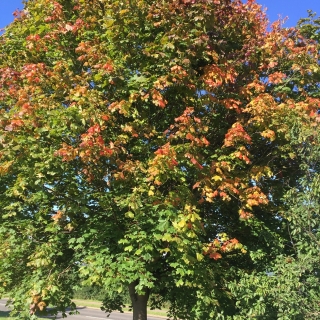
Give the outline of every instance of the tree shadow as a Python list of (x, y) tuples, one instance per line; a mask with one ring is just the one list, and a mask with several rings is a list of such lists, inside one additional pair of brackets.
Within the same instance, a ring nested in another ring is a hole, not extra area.
[(10, 311), (0, 311), (0, 318), (10, 317)]
[[(47, 315), (41, 314), (37, 314), (38, 317), (44, 319), (42, 318), (53, 319), (62, 319), (63, 317), (61, 313), (55, 316), (56, 315), (45, 314)], [(10, 318), (10, 310), (6, 311), (0, 311), (0, 320), (3, 318)], [(77, 307), (76, 310), (78, 310), (79, 314), (81, 309), (86, 309), (86, 307)], [(68, 308), (66, 314), (70, 317), (72, 315), (68, 315), (70, 310)]]

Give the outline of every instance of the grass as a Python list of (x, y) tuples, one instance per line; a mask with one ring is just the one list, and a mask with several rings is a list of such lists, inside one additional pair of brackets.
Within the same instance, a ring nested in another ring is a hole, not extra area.
[[(93, 300), (87, 300), (77, 299), (73, 299), (73, 302), (78, 306), (83, 306), (87, 307), (98, 308), (100, 309), (101, 305), (101, 302)], [(161, 316), (166, 317), (167, 312), (168, 311), (164, 309), (160, 310), (158, 309), (154, 310), (150, 310), (148, 307), (148, 315)], [(129, 308), (123, 308), (123, 311), (128, 312), (132, 312), (128, 310), (130, 309)]]
[[(14, 320), (15, 318), (10, 317), (10, 311), (0, 311), (0, 320)], [(49, 319), (41, 318), (37, 318), (40, 320), (47, 320)]]
[(0, 319), (7, 319), (5, 320), (11, 319), (9, 313), (11, 312), (9, 311), (0, 311)]

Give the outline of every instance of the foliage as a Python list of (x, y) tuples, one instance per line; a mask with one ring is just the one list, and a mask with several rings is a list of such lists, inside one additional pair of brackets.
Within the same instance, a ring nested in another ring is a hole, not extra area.
[[(103, 289), (97, 286), (80, 286), (74, 293), (74, 298), (76, 299), (91, 300), (102, 301), (106, 295), (106, 289)], [(128, 302), (126, 303), (129, 303), (129, 296), (127, 300)]]
[(251, 318), (262, 317), (268, 319), (318, 319), (320, 314), (320, 307), (319, 303), (320, 297), (319, 287), (320, 283), (320, 273), (319, 266), (320, 260), (319, 249), (320, 243), (319, 239), (320, 190), (319, 161), (320, 157), (319, 124), (319, 114), (307, 119), (302, 119), (298, 116), (292, 117), (292, 137), (291, 142), (296, 155), (299, 159), (301, 170), (305, 172), (296, 185), (287, 192), (284, 198), (287, 210), (282, 212), (282, 220), (284, 227), (287, 227), (290, 237), (289, 241), (283, 243), (283, 245), (292, 249), (286, 254), (279, 254), (269, 265), (268, 274), (255, 272), (244, 276), (239, 283), (230, 283), (230, 289), (238, 298), (238, 302), (242, 315), (238, 319), (247, 319), (249, 314)]
[[(318, 277), (314, 270), (319, 255), (315, 243), (318, 210), (308, 215), (311, 206), (317, 208), (318, 167), (310, 157), (316, 153), (319, 129), (318, 98), (319, 73), (317, 44), (308, 33), (294, 29), (281, 29), (279, 23), (273, 24), (269, 32), (266, 16), (254, 1), (224, 0), (117, 1), (105, 0), (28, 0), (25, 9), (1, 37), (0, 70), (0, 131), (0, 201), (2, 209), (0, 220), (0, 293), (6, 291), (14, 298), (15, 310), (27, 310), (32, 301), (39, 312), (49, 304), (55, 306), (51, 312), (64, 311), (72, 305), (73, 287), (79, 283), (107, 288), (103, 305), (106, 310), (122, 309), (122, 291), (130, 289), (135, 319), (146, 319), (145, 306), (150, 294), (151, 306), (158, 307), (168, 300), (170, 304), (169, 315), (176, 319), (246, 319), (259, 316), (264, 319), (286, 319), (282, 314), (288, 311), (291, 319), (314, 313)], [(314, 225), (314, 231), (307, 233), (308, 225)], [(278, 299), (290, 289), (293, 293)]]

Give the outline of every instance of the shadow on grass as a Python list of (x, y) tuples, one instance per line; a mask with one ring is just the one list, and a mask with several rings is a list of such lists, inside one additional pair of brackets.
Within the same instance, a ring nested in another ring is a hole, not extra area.
[(9, 318), (10, 316), (10, 311), (0, 311), (0, 319), (3, 318)]

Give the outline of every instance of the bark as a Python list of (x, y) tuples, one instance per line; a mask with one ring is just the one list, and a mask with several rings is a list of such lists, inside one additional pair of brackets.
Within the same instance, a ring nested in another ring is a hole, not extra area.
[(129, 286), (129, 292), (132, 305), (133, 309), (133, 320), (147, 320), (147, 304), (149, 296), (149, 289), (147, 288), (145, 289), (145, 293), (140, 295), (136, 292), (135, 287), (138, 283), (138, 281), (133, 281)]

